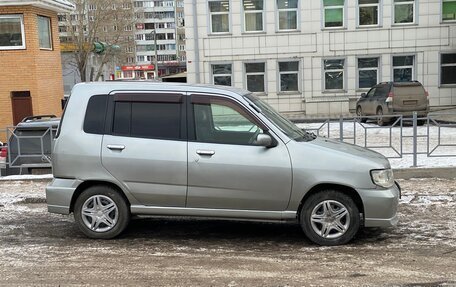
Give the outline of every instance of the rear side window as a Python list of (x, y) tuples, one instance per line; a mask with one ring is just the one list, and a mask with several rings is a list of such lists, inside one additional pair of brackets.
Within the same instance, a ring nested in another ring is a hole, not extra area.
[(180, 116), (181, 112), (181, 103), (157, 102), (115, 102), (114, 111), (113, 134), (126, 136), (137, 137), (163, 139), (173, 139), (177, 140), (181, 138), (181, 120)]
[(376, 91), (375, 95), (378, 97), (387, 97), (387, 96), (390, 91), (390, 85), (388, 84), (384, 84), (386, 85), (381, 85), (376, 87)]
[(107, 103), (108, 95), (95, 95), (90, 98), (88, 104), (85, 116), (83, 129), (85, 133), (98, 134), (103, 134), (104, 132), (105, 120), (105, 116), (107, 107)]

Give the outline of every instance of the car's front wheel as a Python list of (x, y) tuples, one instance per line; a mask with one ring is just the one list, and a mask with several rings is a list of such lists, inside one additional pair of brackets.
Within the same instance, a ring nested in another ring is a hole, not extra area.
[(90, 238), (105, 239), (113, 238), (119, 235), (128, 225), (130, 218), (130, 212), (127, 204), (123, 197), (119, 194), (117, 190), (107, 186), (93, 186), (82, 192), (75, 202), (74, 211), (75, 220), (78, 226), (83, 233)]
[(352, 198), (341, 192), (334, 190), (325, 190), (312, 195), (303, 203), (300, 215), (300, 224), (306, 236), (316, 244), (329, 246), (345, 244), (351, 240), (355, 236), (359, 229), (360, 225), (360, 219), (359, 210)]

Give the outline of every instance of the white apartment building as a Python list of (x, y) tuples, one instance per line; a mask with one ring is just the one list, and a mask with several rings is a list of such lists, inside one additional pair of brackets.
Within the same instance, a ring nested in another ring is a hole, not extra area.
[[(136, 51), (136, 55), (135, 64), (130, 67), (124, 67), (130, 69), (123, 71), (123, 78), (154, 78), (155, 69), (153, 65), (157, 64), (159, 77), (161, 76), (178, 73), (186, 70), (185, 45), (185, 32), (184, 27), (183, 0), (137, 0), (132, 2), (135, 10), (136, 25), (135, 29)], [(147, 70), (148, 65), (153, 68)], [(146, 69), (141, 69), (141, 67), (146, 67)]]
[(377, 82), (419, 80), (428, 91), (431, 106), (445, 106), (456, 105), (456, 0), (195, 0), (185, 2), (185, 12), (188, 82), (213, 84), (230, 85), (247, 89), (264, 99), (281, 112), (290, 114), (325, 115), (346, 114), (355, 108), (354, 104), (361, 93), (368, 91)]

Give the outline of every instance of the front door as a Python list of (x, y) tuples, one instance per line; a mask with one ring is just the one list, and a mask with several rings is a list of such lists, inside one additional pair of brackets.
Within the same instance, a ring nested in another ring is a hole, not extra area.
[(187, 148), (185, 119), (184, 96), (179, 94), (150, 93), (146, 94), (116, 94), (111, 97), (108, 114), (113, 114), (111, 124), (103, 138), (102, 151), (102, 164), (141, 204), (151, 206), (161, 206), (184, 207), (187, 189)]
[(12, 106), (13, 120), (13, 125), (16, 125), (24, 119), (25, 117), (32, 116), (33, 114), (32, 102), (31, 98), (30, 93), (29, 91), (21, 91), (19, 92), (12, 92), (11, 95)]
[(190, 112), (194, 115), (189, 131), (188, 156), (188, 186), (187, 207), (198, 208), (214, 208), (223, 209), (284, 211), (288, 204), (291, 192), (292, 174), (291, 165), (287, 148), (278, 138), (277, 146), (269, 148), (255, 145), (256, 136), (260, 133), (267, 133), (267, 128), (252, 116), (248, 110), (240, 104), (227, 98), (219, 97), (192, 96)]

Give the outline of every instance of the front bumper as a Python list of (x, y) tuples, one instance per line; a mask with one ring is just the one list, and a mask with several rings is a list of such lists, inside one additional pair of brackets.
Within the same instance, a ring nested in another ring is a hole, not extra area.
[(397, 225), (398, 221), (397, 211), (400, 195), (401, 197), (401, 190), (399, 185), (396, 181), (395, 185), (387, 189), (362, 189), (358, 190), (360, 196), (364, 205), (364, 220), (365, 218), (364, 227), (388, 227)]
[(81, 181), (74, 179), (70, 179), (54, 178), (50, 184), (46, 188), (46, 199), (48, 207), (48, 211), (52, 213), (69, 214), (70, 212), (71, 201), (73, 197), (75, 191), (81, 182)]

